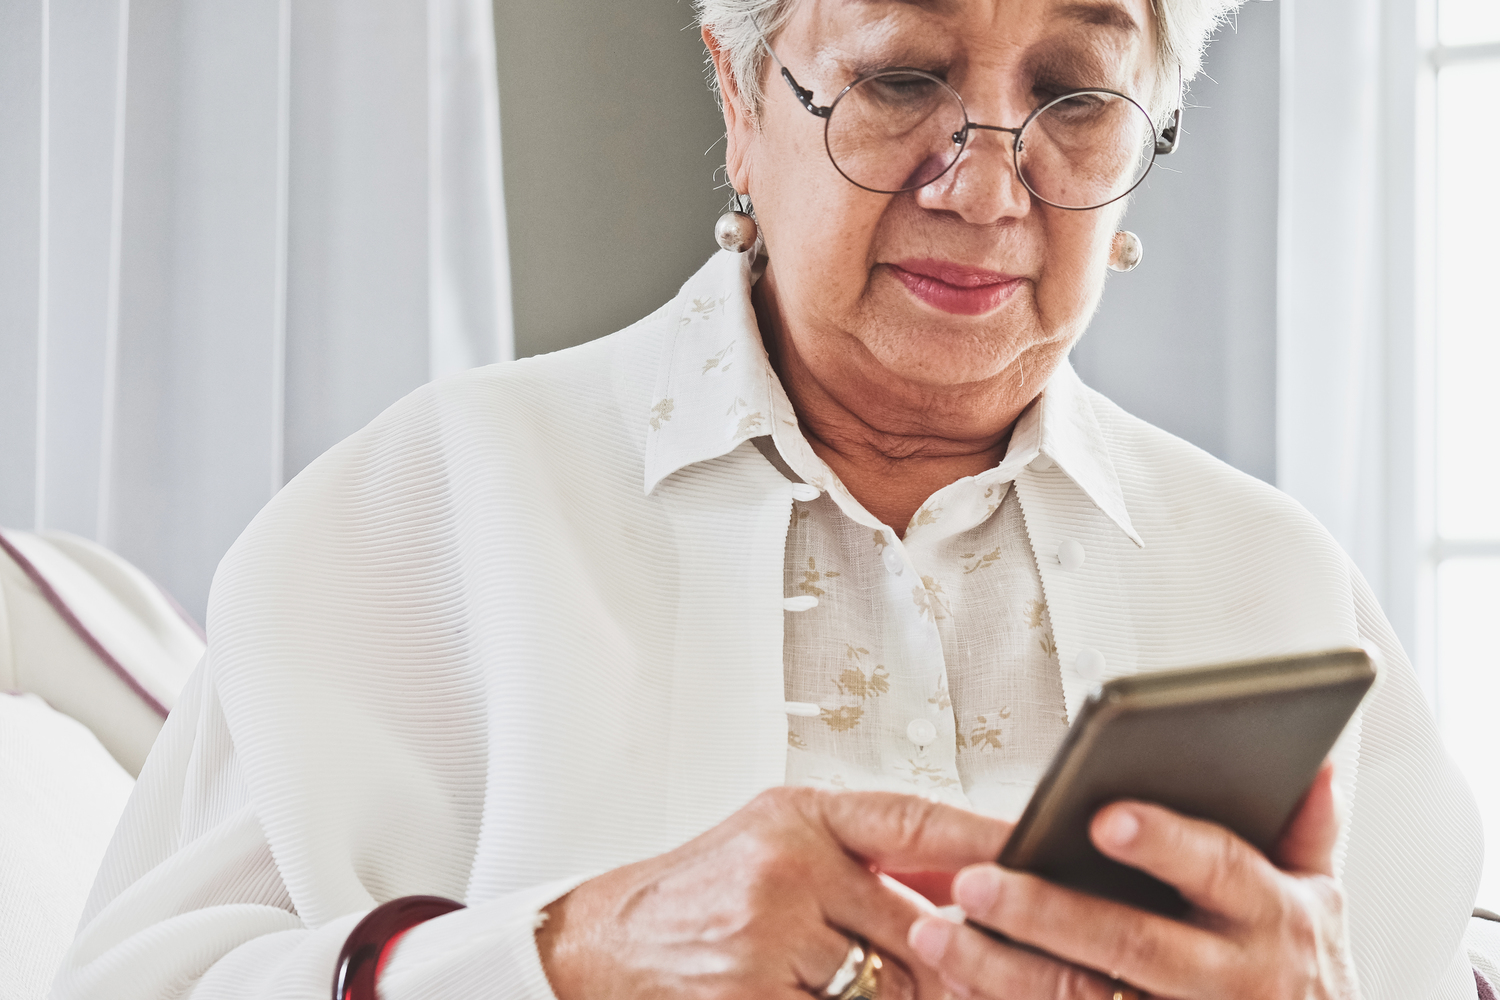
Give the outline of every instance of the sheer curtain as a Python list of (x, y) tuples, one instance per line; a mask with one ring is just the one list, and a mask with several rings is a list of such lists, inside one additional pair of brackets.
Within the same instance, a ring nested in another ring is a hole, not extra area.
[(256, 0), (206, 4), (189, 0), (8, 0), (0, 6), (0, 525), (73, 531), (117, 550), (162, 583), (201, 619), (218, 558), (262, 504), (313, 457), (408, 391), (433, 377), (512, 356), (511, 319), (491, 7), (487, 0)]
[(1413, 143), (1410, 130), (1395, 127), (1406, 102), (1386, 87), (1392, 34), (1403, 29), (1392, 13), (1405, 0), (1280, 0), (1282, 17), (1278, 288), (1276, 484), (1303, 503), (1336, 537), (1374, 587), (1408, 650), (1412, 648), (1411, 617), (1403, 601), (1405, 554), (1392, 549), (1391, 519), (1409, 516), (1409, 470), (1392, 469), (1392, 436), (1412, 433), (1409, 404), (1388, 389), (1401, 375), (1391, 333), (1411, 307), (1412, 272), (1402, 270), (1411, 239), (1400, 231), (1404, 217), (1391, 193), (1403, 180), (1387, 171), (1386, 142)]

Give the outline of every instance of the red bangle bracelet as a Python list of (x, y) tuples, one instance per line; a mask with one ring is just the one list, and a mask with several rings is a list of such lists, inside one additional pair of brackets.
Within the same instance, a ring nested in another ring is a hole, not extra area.
[(464, 908), (463, 904), (436, 896), (408, 896), (392, 900), (378, 906), (363, 918), (346, 939), (338, 959), (333, 985), (333, 1000), (377, 1000), (376, 980), (390, 949), (403, 934), (416, 925), (441, 915)]

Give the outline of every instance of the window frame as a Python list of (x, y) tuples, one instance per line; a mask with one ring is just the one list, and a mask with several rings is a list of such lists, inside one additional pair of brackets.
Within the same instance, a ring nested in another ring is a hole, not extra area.
[[(1384, 392), (1386, 400), (1384, 435), (1386, 560), (1382, 604), (1407, 651), (1441, 732), (1441, 666), (1438, 656), (1438, 568), (1449, 559), (1477, 557), (1500, 560), (1500, 540), (1442, 537), (1437, 516), (1438, 262), (1438, 76), (1445, 67), (1478, 60), (1500, 62), (1500, 41), (1460, 46), (1442, 45), (1438, 33), (1439, 0), (1384, 0), (1382, 158), (1384, 265)], [(1500, 844), (1500, 830), (1486, 836), (1492, 848)]]

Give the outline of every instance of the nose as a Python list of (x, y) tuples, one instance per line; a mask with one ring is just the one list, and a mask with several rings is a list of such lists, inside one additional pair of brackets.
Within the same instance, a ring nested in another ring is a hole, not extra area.
[(965, 221), (977, 225), (991, 225), (1008, 218), (1020, 218), (1030, 210), (1032, 196), (1016, 173), (1013, 150), (1014, 130), (1000, 127), (970, 124), (967, 144), (954, 164), (944, 175), (915, 192), (917, 204), (925, 209), (955, 213)]

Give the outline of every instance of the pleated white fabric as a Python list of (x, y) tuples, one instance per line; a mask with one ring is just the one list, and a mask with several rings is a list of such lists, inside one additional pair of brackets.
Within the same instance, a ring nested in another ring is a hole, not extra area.
[[(675, 847), (784, 778), (783, 561), (794, 487), (753, 445), (754, 421), (726, 434), (675, 422), (672, 381), (732, 341), (743, 363), (764, 365), (742, 259), (718, 255), (667, 306), (625, 331), (567, 352), (464, 374), (419, 390), (311, 465), (259, 515), (224, 559), (209, 604), (209, 653), (154, 749), (101, 871), (80, 934), (59, 976), (56, 997), (326, 997), (340, 942), (365, 910), (390, 897), (425, 892), (466, 900), (469, 909), (429, 922), (402, 939), (381, 984), (386, 999), (550, 996), (531, 934), (538, 908), (583, 877)], [(1470, 796), (1442, 752), (1408, 664), (1365, 587), (1332, 539), (1292, 500), (1116, 408), (1060, 370), (1028, 427), (1039, 453), (1097, 465), (1087, 476), (1119, 485), (1104, 512), (1073, 483), (1082, 467), (1019, 468), (1015, 481), (1051, 615), (1070, 713), (1091, 684), (1073, 668), (1084, 648), (1103, 654), (1105, 677), (1210, 661), (1363, 643), (1382, 656), (1383, 676), (1346, 751), (1343, 784), (1353, 803), (1343, 858), (1357, 963), (1368, 1000), (1476, 995), (1462, 937), (1478, 876), (1482, 841)], [(1067, 537), (1083, 544), (1089, 560), (1072, 571), (1042, 557)], [(697, 453), (663, 459), (655, 442), (671, 426)], [(692, 322), (692, 310), (713, 299), (725, 305), (715, 323)]]

